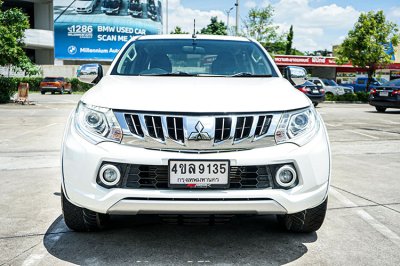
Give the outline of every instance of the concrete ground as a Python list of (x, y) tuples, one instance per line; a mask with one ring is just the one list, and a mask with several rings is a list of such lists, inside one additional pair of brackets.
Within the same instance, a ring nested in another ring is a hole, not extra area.
[(175, 265), (232, 264), (242, 265), (281, 264), (302, 265), (400, 265), (400, 118), (400, 110), (389, 110), (385, 113), (376, 113), (373, 107), (362, 104), (321, 104), (318, 110), (324, 118), (330, 135), (333, 155), (333, 178), (329, 201), (329, 207), (324, 225), (316, 234), (291, 234), (280, 231), (273, 216), (252, 217), (246, 216), (236, 217), (223, 225), (205, 225), (196, 220), (190, 225), (180, 225), (168, 224), (148, 216), (116, 218), (110, 230), (98, 233), (76, 233), (69, 230), (63, 222), (60, 204), (60, 169), (59, 154), (63, 128), (69, 114), (81, 95), (45, 95), (33, 94), (32, 99), (36, 101), (36, 105), (23, 106), (11, 104), (0, 106), (0, 265), (57, 265), (74, 264), (93, 265), (114, 264)]

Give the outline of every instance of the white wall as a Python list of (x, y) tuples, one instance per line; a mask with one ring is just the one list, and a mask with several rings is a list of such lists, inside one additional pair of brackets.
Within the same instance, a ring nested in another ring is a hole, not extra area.
[[(80, 65), (67, 65), (61, 66), (47, 65), (44, 65), (40, 66), (43, 72), (43, 76), (64, 77), (70, 78), (75, 77), (76, 77), (76, 73), (79, 66)], [(109, 67), (110, 66), (103, 66), (104, 73), (108, 72)]]

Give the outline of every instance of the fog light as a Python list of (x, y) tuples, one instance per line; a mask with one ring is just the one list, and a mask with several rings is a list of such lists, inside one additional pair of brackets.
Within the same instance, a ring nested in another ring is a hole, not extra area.
[(297, 179), (297, 175), (295, 169), (290, 165), (285, 165), (278, 169), (278, 170), (276, 173), (275, 178), (277, 183), (282, 187), (286, 188), (290, 187), (295, 183)]
[(107, 165), (102, 166), (100, 170), (99, 177), (102, 183), (108, 186), (113, 186), (119, 183), (121, 175), (119, 170), (116, 166), (109, 164), (105, 164)]

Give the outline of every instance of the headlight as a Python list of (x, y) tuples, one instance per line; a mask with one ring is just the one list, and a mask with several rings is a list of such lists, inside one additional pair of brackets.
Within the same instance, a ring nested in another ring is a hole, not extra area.
[(338, 93), (344, 93), (344, 89), (342, 88), (337, 88), (336, 91)]
[(313, 107), (309, 107), (309, 108), (297, 111), (289, 112), (283, 114), (275, 133), (275, 139), (277, 144), (289, 142), (294, 143), (301, 146), (309, 142), (315, 134), (319, 129), (320, 124), (318, 115)]
[(122, 139), (122, 131), (113, 113), (110, 109), (93, 106), (85, 104), (80, 102), (76, 110), (75, 119), (75, 126), (77, 130), (84, 138), (93, 143), (97, 144), (101, 142), (106, 141), (120, 142)]

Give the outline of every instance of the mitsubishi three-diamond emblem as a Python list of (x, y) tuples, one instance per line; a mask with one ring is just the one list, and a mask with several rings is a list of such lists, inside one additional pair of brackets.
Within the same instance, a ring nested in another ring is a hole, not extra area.
[(189, 140), (201, 141), (202, 140), (211, 140), (211, 139), (210, 135), (206, 132), (203, 132), (204, 128), (203, 124), (199, 121), (198, 121), (195, 127), (195, 128), (197, 132), (194, 132), (190, 133)]

